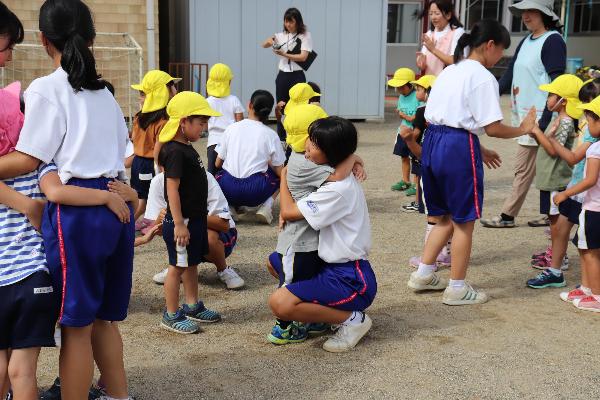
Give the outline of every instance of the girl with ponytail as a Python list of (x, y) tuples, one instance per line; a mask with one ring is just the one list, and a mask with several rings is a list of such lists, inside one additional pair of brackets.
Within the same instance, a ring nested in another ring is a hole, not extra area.
[[(41, 41), (55, 68), (54, 72), (33, 81), (24, 95), (26, 113), (22, 130), (14, 152), (0, 158), (0, 180), (35, 171), (41, 163), (56, 165), (61, 182), (73, 192), (92, 189), (103, 198), (115, 200), (108, 190), (108, 183), (125, 176), (124, 162), (129, 132), (120, 108), (97, 71), (94, 57), (91, 50), (96, 34), (90, 9), (81, 0), (46, 0), (40, 8), (39, 21)], [(88, 202), (75, 202), (73, 196), (56, 197), (46, 193), (49, 198), (42, 219), (42, 233), (49, 272), (52, 278), (53, 290), (60, 299), (59, 321), (62, 332), (60, 363), (61, 392), (63, 400), (79, 400), (87, 397), (93, 376), (93, 354), (102, 373), (108, 396), (125, 400), (128, 396), (122, 353), (123, 344), (115, 322), (126, 318), (132, 282), (134, 230), (131, 206), (121, 200), (125, 218), (118, 219), (106, 205), (90, 206)], [(95, 349), (92, 353), (92, 326)]]
[[(422, 147), (422, 178), (425, 201), (429, 215), (442, 218), (428, 236), (418, 270), (411, 274), (408, 285), (413, 291), (444, 290), (443, 303), (449, 305), (465, 305), (483, 303), (488, 299), (487, 295), (464, 283), (471, 251), (474, 222), (481, 217), (483, 201), (483, 162), (490, 168), (496, 168), (501, 164), (497, 153), (480, 146), (478, 135), (486, 134), (493, 137), (512, 138), (531, 132), (535, 124), (535, 109), (531, 110), (518, 128), (502, 124), (503, 116), (499, 101), (498, 83), (488, 69), (495, 65), (503, 55), (504, 50), (510, 46), (510, 36), (505, 27), (495, 20), (483, 20), (474, 25), (471, 33), (462, 35), (457, 44), (454, 56), (455, 64), (447, 67), (439, 76), (431, 91), (424, 116), (429, 125)], [(434, 274), (436, 257), (452, 235), (452, 263), (449, 283)], [(464, 51), (469, 48), (468, 58), (464, 60)]]
[(285, 160), (285, 155), (278, 136), (273, 130), (265, 126), (274, 105), (274, 97), (266, 90), (257, 90), (252, 95), (248, 107), (248, 119), (233, 123), (226, 129), (220, 142), (215, 149), (218, 155), (215, 163), (216, 167), (223, 169), (215, 176), (229, 204), (230, 212), (236, 217), (240, 207), (259, 207), (255, 215), (259, 221), (270, 224), (272, 220), (272, 208), (273, 202), (278, 193), (279, 179)]

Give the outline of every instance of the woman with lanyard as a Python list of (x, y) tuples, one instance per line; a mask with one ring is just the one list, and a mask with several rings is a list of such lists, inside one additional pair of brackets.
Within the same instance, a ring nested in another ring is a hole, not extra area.
[(272, 47), (275, 54), (279, 56), (279, 71), (276, 80), (276, 99), (277, 105), (276, 109), (277, 127), (278, 134), (281, 140), (285, 142), (285, 131), (281, 122), (281, 111), (283, 107), (289, 100), (289, 91), (295, 84), (307, 81), (302, 67), (298, 64), (307, 60), (309, 54), (312, 50), (312, 40), (311, 35), (304, 24), (302, 16), (300, 12), (297, 8), (288, 8), (284, 15), (284, 28), (283, 32), (277, 33), (263, 42), (262, 47), (265, 48)]
[(424, 11), (421, 17), (428, 15), (430, 23), (430, 30), (424, 34), (423, 41), (423, 47), (421, 51), (417, 53), (416, 63), (418, 68), (421, 69), (424, 75), (439, 75), (446, 66), (454, 63), (453, 59), (454, 51), (459, 39), (465, 32), (461, 24), (455, 14), (453, 6), (451, 2), (447, 0), (433, 0), (429, 2), (429, 7)]
[[(538, 90), (540, 85), (547, 84), (566, 71), (566, 45), (561, 35), (559, 17), (553, 12), (553, 0), (524, 0), (510, 6), (511, 14), (520, 17), (530, 33), (519, 44), (511, 63), (499, 82), (500, 94), (510, 91), (511, 97), (513, 124), (519, 124), (532, 106), (538, 110), (539, 126), (542, 131), (546, 129), (552, 117), (552, 112), (546, 108), (547, 93)], [(511, 192), (505, 201), (500, 215), (490, 219), (482, 219), (481, 222), (485, 227), (504, 228), (516, 226), (514, 220), (522, 206), (535, 175), (535, 163), (537, 151), (537, 142), (527, 134), (517, 139), (518, 145), (515, 164), (515, 174)], [(541, 226), (548, 224), (542, 219), (528, 222), (530, 226)]]

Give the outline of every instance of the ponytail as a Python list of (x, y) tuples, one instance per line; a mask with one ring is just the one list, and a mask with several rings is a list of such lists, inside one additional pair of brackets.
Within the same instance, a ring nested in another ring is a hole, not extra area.
[(484, 19), (474, 24), (473, 27), (469, 33), (464, 33), (459, 39), (456, 46), (454, 56), (454, 63), (456, 64), (464, 58), (464, 52), (467, 47), (472, 51), (492, 40), (497, 45), (499, 45), (506, 49), (510, 46), (511, 41), (509, 32), (499, 21), (490, 19)]
[(40, 9), (39, 28), (48, 41), (61, 53), (61, 66), (67, 74), (69, 83), (75, 91), (88, 90), (99, 90), (106, 87), (105, 81), (101, 80), (101, 76), (97, 73), (95, 59), (90, 48), (96, 36), (96, 32), (90, 10), (81, 0), (46, 0)]
[(252, 95), (250, 101), (254, 110), (254, 114), (258, 117), (261, 122), (266, 123), (271, 112), (273, 108), (275, 101), (271, 93), (265, 90), (256, 90)]

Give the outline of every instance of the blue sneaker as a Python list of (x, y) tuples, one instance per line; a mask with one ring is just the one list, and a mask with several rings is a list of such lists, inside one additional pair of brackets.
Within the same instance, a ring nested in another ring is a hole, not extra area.
[(303, 342), (307, 339), (308, 335), (306, 328), (304, 325), (294, 322), (290, 322), (287, 328), (283, 328), (279, 325), (278, 321), (273, 327), (271, 333), (267, 337), (268, 341), (274, 344), (280, 345)]
[(558, 276), (554, 275), (553, 273), (546, 269), (534, 278), (527, 281), (527, 286), (531, 288), (538, 289), (552, 287), (566, 287), (566, 282), (562, 273)]
[(193, 307), (188, 306), (187, 304), (183, 304), (182, 308), (183, 312), (190, 320), (199, 322), (208, 323), (213, 323), (218, 322), (222, 319), (218, 312), (207, 309), (204, 305), (202, 301), (198, 301), (198, 303)]
[(176, 333), (185, 334), (191, 334), (198, 333), (200, 330), (197, 324), (193, 321), (187, 318), (182, 309), (178, 309), (174, 316), (170, 317), (167, 311), (164, 312), (161, 322), (161, 327), (168, 330)]
[(305, 323), (304, 326), (309, 336), (314, 336), (322, 334), (330, 330), (330, 325), (326, 323)]

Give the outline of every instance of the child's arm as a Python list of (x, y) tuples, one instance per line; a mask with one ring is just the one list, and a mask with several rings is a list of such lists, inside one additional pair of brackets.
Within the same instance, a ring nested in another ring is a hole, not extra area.
[(161, 232), (162, 224), (158, 224), (153, 226), (152, 227), (152, 228), (147, 231), (143, 236), (136, 237), (134, 241), (134, 247), (137, 247), (148, 243), (153, 240), (154, 237), (161, 234)]
[(45, 203), (45, 201), (35, 200), (16, 191), (0, 181), (0, 203), (25, 215), (35, 229), (40, 231), (43, 210)]
[(553, 148), (557, 155), (559, 157), (568, 163), (572, 167), (579, 162), (584, 159), (587, 151), (591, 144), (590, 142), (584, 142), (573, 151), (570, 150), (565, 147), (553, 137), (549, 137), (548, 139)]
[(510, 138), (514, 138), (531, 133), (535, 125), (536, 115), (535, 107), (532, 107), (521, 123), (519, 127), (514, 127), (505, 125), (500, 121), (493, 122), (484, 127), (486, 134), (491, 137), (503, 138), (507, 139)]
[(549, 139), (541, 130), (538, 126), (535, 126), (532, 131), (532, 135), (541, 147), (542, 146), (545, 151), (553, 158), (558, 157), (554, 147), (551, 143)]
[(184, 219), (182, 213), (179, 192), (180, 178), (167, 178), (167, 192), (171, 214), (175, 225), (174, 231), (175, 243), (181, 246), (186, 246), (189, 244), (190, 234), (188, 229), (184, 222)]
[(600, 158), (588, 158), (586, 162), (586, 171), (584, 179), (577, 184), (569, 188), (564, 191), (557, 193), (553, 198), (553, 202), (558, 205), (565, 200), (570, 197), (581, 193), (591, 188), (598, 183), (598, 181), (600, 170)]
[(366, 179), (366, 174), (364, 171), (364, 163), (362, 159), (357, 154), (352, 154), (339, 164), (336, 166), (335, 171), (325, 180), (328, 182), (338, 181), (342, 180), (346, 178), (351, 174), (355, 172), (355, 168), (358, 175), (356, 177), (357, 179), (362, 180)]
[(303, 215), (300, 211), (293, 199), (288, 187), (287, 182), (287, 167), (282, 170), (280, 185), (280, 215), (284, 221), (295, 221), (304, 219)]
[(71, 185), (63, 185), (56, 171), (45, 173), (40, 180), (40, 188), (49, 201), (60, 204), (75, 206), (94, 206), (105, 205), (118, 217), (121, 222), (126, 223), (130, 222), (130, 209), (124, 200), (117, 194), (103, 190), (83, 188)]
[(498, 153), (490, 149), (486, 148), (482, 145), (480, 145), (481, 149), (482, 161), (489, 169), (495, 169), (500, 167), (502, 162), (500, 157)]
[(417, 137), (421, 134), (420, 129), (417, 128), (411, 129), (405, 126), (400, 126), (400, 135), (407, 145), (409, 149), (417, 158), (421, 157), (422, 150), (422, 146), (416, 141)]
[(222, 168), (224, 160), (217, 156), (217, 157), (215, 161), (215, 165), (218, 169)]
[(281, 177), (283, 168), (283, 165), (275, 166), (271, 165), (271, 163), (269, 163), (270, 168), (271, 168), (278, 177)]
[(131, 168), (133, 161), (133, 160), (135, 156), (134, 155), (128, 156), (130, 157), (125, 158), (124, 162), (125, 168)]
[(228, 232), (229, 228), (229, 221), (218, 216), (212, 215), (208, 215), (207, 218), (207, 228), (215, 231), (224, 233)]
[(410, 115), (406, 114), (399, 110), (397, 110), (398, 114), (400, 117), (400, 118), (409, 122), (413, 122), (415, 120), (415, 116), (414, 115)]
[(0, 179), (7, 179), (22, 175), (33, 171), (40, 165), (40, 160), (29, 155), (18, 151), (14, 151), (1, 157), (0, 158)]
[(163, 144), (157, 140), (155, 144), (153, 153), (154, 163), (156, 166), (160, 165), (159, 160), (159, 155)]
[(108, 184), (108, 188), (110, 192), (118, 194), (126, 202), (131, 203), (134, 210), (138, 208), (139, 201), (137, 193), (133, 188), (125, 183), (118, 180), (114, 180)]

